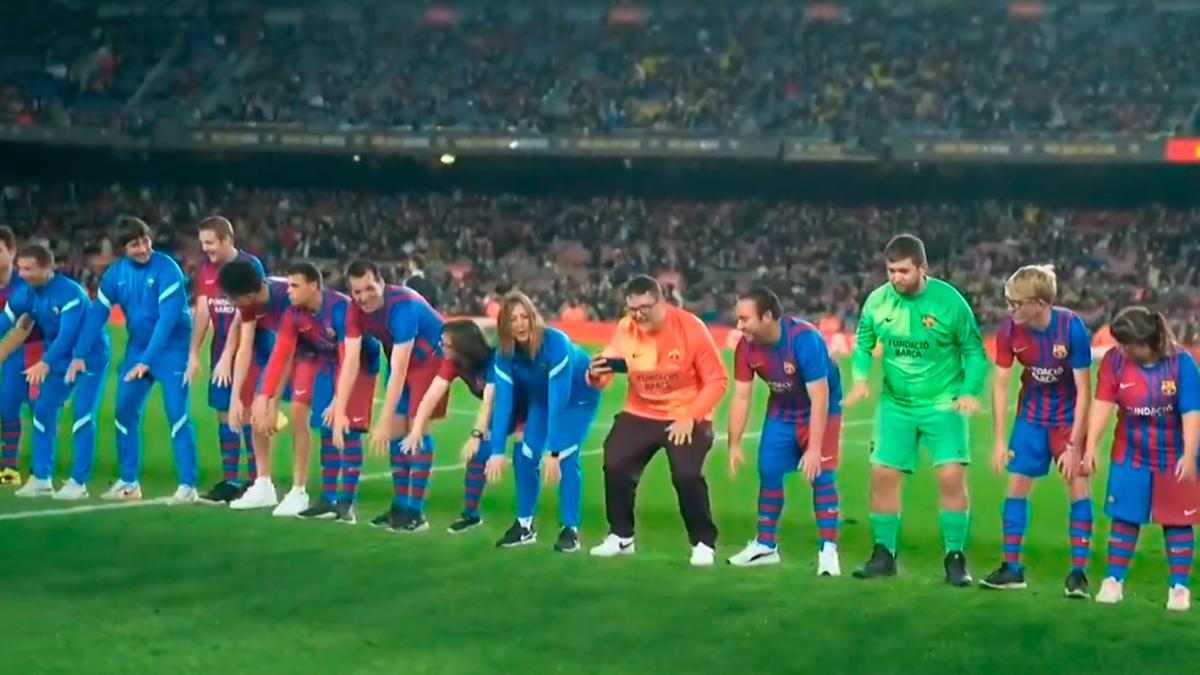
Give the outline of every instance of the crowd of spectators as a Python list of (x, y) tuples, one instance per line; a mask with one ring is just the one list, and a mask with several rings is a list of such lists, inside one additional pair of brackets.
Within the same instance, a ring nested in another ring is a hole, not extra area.
[(731, 322), (732, 298), (750, 283), (766, 283), (780, 292), (790, 310), (809, 316), (831, 315), (852, 326), (865, 293), (885, 280), (880, 252), (892, 234), (911, 231), (928, 241), (932, 272), (961, 288), (985, 326), (993, 326), (1004, 316), (1003, 281), (1014, 268), (1030, 262), (1053, 263), (1059, 271), (1061, 304), (1077, 309), (1094, 328), (1125, 304), (1141, 301), (1166, 310), (1181, 332), (1193, 339), (1200, 312), (1200, 212), (1151, 207), (1127, 211), (1061, 210), (1020, 203), (978, 202), (970, 204), (848, 208), (753, 200), (695, 201), (625, 197), (588, 198), (552, 196), (281, 190), (222, 187), (143, 187), (127, 185), (66, 184), (48, 186), (8, 185), (0, 198), (0, 221), (13, 225), (23, 236), (48, 240), (66, 271), (92, 286), (114, 252), (104, 233), (120, 213), (142, 216), (157, 231), (159, 249), (172, 251), (189, 272), (201, 261), (194, 226), (207, 214), (222, 213), (235, 223), (239, 245), (261, 256), (276, 271), (297, 257), (319, 261), (333, 286), (342, 285), (341, 270), (348, 261), (359, 256), (380, 260), (393, 281), (406, 278), (411, 255), (425, 258), (428, 277), (439, 287), (443, 311), (456, 315), (480, 315), (497, 295), (515, 287), (528, 292), (548, 314), (613, 319), (621, 313), (620, 284), (631, 275), (646, 272), (658, 275), (686, 304), (711, 322)]
[(8, 0), (0, 27), (0, 120), (32, 125), (106, 124), (135, 130), (154, 123), (254, 123), (608, 133), (644, 130), (739, 133), (791, 133), (873, 143), (890, 132), (957, 133), (1194, 133), (1200, 90), (1200, 12), (1182, 2), (1160, 10), (1148, 1), (1114, 9), (1110, 3), (1069, 3), (1015, 14), (1007, 3), (812, 3), (777, 1), (668, 0), (620, 5), (533, 0), (434, 4), (372, 0), (293, 9), (278, 1), (267, 8), (250, 3), (155, 3), (139, 1), (69, 5), (52, 0)]

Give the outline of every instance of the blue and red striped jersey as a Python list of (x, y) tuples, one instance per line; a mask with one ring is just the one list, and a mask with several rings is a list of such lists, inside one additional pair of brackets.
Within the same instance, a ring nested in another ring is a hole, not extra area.
[[(0, 287), (0, 313), (7, 307), (9, 299), (18, 289), (28, 287), (27, 282), (18, 275), (17, 271), (13, 268), (9, 283)], [(25, 341), (25, 344), (44, 341), (43, 335), (41, 329), (36, 324), (29, 336)], [(23, 354), (14, 352), (9, 358), (23, 367)]]
[(735, 379), (740, 382), (750, 382), (756, 374), (766, 383), (771, 393), (768, 401), (767, 418), (788, 422), (808, 422), (811, 410), (811, 405), (806, 384), (825, 378), (829, 381), (829, 413), (833, 415), (841, 413), (841, 375), (836, 363), (831, 359), (823, 337), (812, 323), (793, 317), (784, 317), (781, 321), (781, 338), (775, 345), (762, 346), (743, 336), (738, 342), (735, 352)]
[(404, 286), (387, 285), (384, 290), (382, 307), (369, 314), (353, 303), (347, 315), (347, 335), (352, 338), (367, 335), (379, 340), (385, 352), (385, 358), (389, 358), (394, 345), (413, 342), (410, 367), (438, 367), (441, 361), (441, 336), (444, 320), (441, 314), (431, 307), (420, 294)]
[(494, 369), (495, 352), (494, 350), (480, 366), (480, 370), (474, 373), (466, 371), (462, 366), (452, 359), (447, 358), (443, 360), (439, 368), (438, 376), (450, 382), (457, 378), (461, 380), (466, 384), (472, 395), (482, 400), (485, 387), (492, 382)]
[[(322, 292), (321, 307), (315, 311), (299, 305), (292, 305), (285, 311), (276, 335), (276, 339), (264, 377), (262, 391), (273, 397), (278, 391), (284, 369), (293, 356), (302, 359), (317, 359), (322, 368), (338, 368), (342, 346), (347, 336), (347, 314), (353, 303), (348, 295), (326, 288)], [(361, 358), (363, 373), (373, 375), (379, 372), (379, 342), (369, 337), (363, 340)]]
[(274, 342), (275, 335), (282, 323), (285, 315), (291, 304), (287, 293), (288, 285), (287, 279), (282, 277), (268, 277), (264, 281), (269, 291), (266, 304), (240, 309), (242, 321), (257, 323), (254, 344), (254, 352), (260, 364), (265, 364), (269, 358)]
[[(223, 352), (237, 309), (233, 302), (221, 289), (218, 282), (219, 272), (224, 263), (217, 264), (206, 258), (197, 272), (195, 287), (195, 295), (204, 300), (208, 306), (213, 335), (211, 342), (211, 359), (215, 363)], [(265, 278), (265, 268), (257, 257), (239, 249), (234, 260), (251, 262)]]
[(1023, 365), (1018, 410), (1018, 416), (1029, 422), (1046, 426), (1069, 426), (1073, 424), (1077, 392), (1073, 370), (1078, 369), (1089, 369), (1091, 365), (1091, 344), (1087, 329), (1081, 318), (1068, 309), (1053, 307), (1050, 322), (1044, 330), (1015, 324), (1010, 317), (1000, 326), (996, 340), (996, 364), (1001, 368), (1010, 368), (1016, 360)]
[(1200, 410), (1200, 377), (1195, 360), (1189, 353), (1179, 348), (1171, 355), (1150, 366), (1141, 365), (1128, 358), (1120, 348), (1112, 348), (1101, 362), (1095, 399), (1115, 404), (1119, 410), (1112, 452), (1113, 463), (1165, 473), (1172, 472), (1183, 450), (1182, 415)]

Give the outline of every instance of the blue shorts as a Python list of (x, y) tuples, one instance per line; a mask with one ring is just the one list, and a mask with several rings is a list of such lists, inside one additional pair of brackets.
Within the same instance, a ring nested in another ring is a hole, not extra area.
[[(758, 466), (760, 474), (785, 475), (798, 469), (808, 442), (808, 430), (805, 422), (788, 422), (768, 417), (764, 423), (758, 450)], [(836, 470), (839, 462), (840, 448), (841, 414), (830, 414), (827, 420), (825, 436), (822, 445), (822, 470)]]
[(1168, 526), (1189, 526), (1200, 522), (1200, 484), (1180, 481), (1172, 473), (1156, 472), (1144, 467), (1136, 468), (1121, 464), (1114, 464), (1110, 467), (1104, 513), (1111, 519), (1140, 524), (1155, 523)]
[(1010, 451), (1007, 470), (1011, 473), (1034, 478), (1046, 476), (1049, 472), (1052, 460), (1058, 457), (1065, 452), (1069, 444), (1072, 426), (1048, 426), (1034, 423), (1018, 417), (1015, 421), (1009, 442)]

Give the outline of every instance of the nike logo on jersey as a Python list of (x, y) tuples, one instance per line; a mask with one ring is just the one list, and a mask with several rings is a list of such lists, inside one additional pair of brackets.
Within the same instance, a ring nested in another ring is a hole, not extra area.
[(893, 321), (894, 319), (894, 317), (885, 317), (884, 320), (885, 323), (889, 323)]
[(1197, 513), (1197, 509), (1193, 509), (1189, 510), (1184, 510), (1183, 514), (1185, 517), (1189, 517), (1194, 515)]
[(1120, 390), (1124, 390), (1128, 388), (1136, 386), (1136, 383), (1121, 383), (1120, 382), (1119, 387)]
[(308, 393), (307, 390), (294, 390), (293, 392), (293, 396), (302, 396)]
[(1014, 354), (1018, 354), (1023, 352), (1027, 350), (1029, 346), (1023, 346), (1025, 347), (1017, 348), (1013, 348), (1012, 350)]
[(365, 417), (352, 417), (350, 421), (354, 424), (360, 424), (365, 423), (366, 419)]

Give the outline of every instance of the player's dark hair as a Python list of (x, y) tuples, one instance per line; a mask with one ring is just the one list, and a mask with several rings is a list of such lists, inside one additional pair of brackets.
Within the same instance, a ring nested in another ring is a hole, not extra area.
[(371, 274), (379, 281), (383, 281), (383, 277), (377, 264), (371, 260), (363, 259), (359, 259), (350, 263), (347, 269), (347, 277), (356, 279)]
[(125, 247), (130, 243), (141, 238), (151, 238), (152, 233), (150, 228), (144, 221), (139, 218), (131, 216), (123, 216), (119, 219), (115, 235), (115, 244), (119, 247)]
[(632, 278), (625, 284), (624, 293), (626, 297), (640, 295), (649, 294), (656, 299), (661, 299), (663, 296), (663, 290), (661, 285), (657, 280), (650, 276), (646, 275), (637, 275)]
[(925, 246), (922, 240), (914, 235), (908, 234), (900, 234), (892, 238), (886, 246), (884, 252), (886, 261), (894, 263), (909, 259), (918, 267), (926, 263), (927, 259)]
[(419, 271), (424, 270), (426, 263), (424, 257), (419, 254), (413, 254), (409, 256), (409, 266), (411, 271)]
[(1151, 348), (1157, 358), (1162, 358), (1174, 352), (1175, 340), (1164, 316), (1160, 313), (1143, 306), (1130, 306), (1120, 311), (1111, 323), (1110, 331), (1117, 343), (1123, 346), (1143, 346)]
[(28, 244), (20, 249), (17, 254), (17, 258), (31, 258), (42, 268), (54, 267), (55, 258), (53, 253), (46, 245), (36, 244)]
[(302, 276), (310, 283), (314, 283), (320, 286), (323, 284), (323, 277), (319, 268), (313, 263), (306, 261), (298, 261), (290, 264), (287, 269), (288, 276), (297, 275)]
[(221, 266), (218, 275), (218, 284), (224, 293), (232, 297), (244, 296), (256, 293), (262, 288), (264, 281), (262, 273), (253, 263), (247, 260), (233, 260)]
[(9, 226), (0, 226), (0, 243), (3, 243), (8, 250), (12, 251), (16, 249), (16, 239), (14, 231)]
[(767, 313), (771, 313), (773, 320), (778, 321), (782, 316), (782, 304), (778, 296), (770, 289), (763, 286), (755, 286), (739, 296), (739, 300), (749, 300), (754, 302), (759, 318), (764, 318)]
[(225, 217), (218, 215), (214, 215), (206, 218), (199, 224), (199, 231), (211, 231), (219, 240), (226, 241), (232, 241), (234, 237), (234, 229), (232, 223)]
[(480, 374), (484, 368), (492, 349), (483, 331), (475, 321), (468, 319), (459, 319), (446, 322), (443, 327), (443, 340), (448, 337), (453, 345), (453, 359), (462, 371), (473, 376)]

